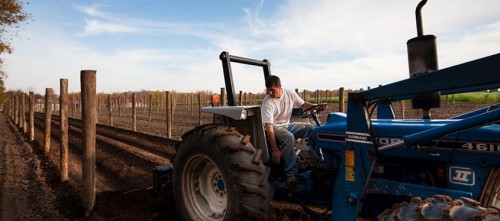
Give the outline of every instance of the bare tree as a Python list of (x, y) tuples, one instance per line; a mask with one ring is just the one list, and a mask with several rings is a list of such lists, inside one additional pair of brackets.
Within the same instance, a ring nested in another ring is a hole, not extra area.
[[(20, 24), (30, 18), (30, 14), (26, 13), (23, 9), (25, 3), (21, 0), (0, 0), (0, 55), (4, 53), (12, 53), (13, 48), (10, 43), (13, 37), (13, 35), (17, 34), (17, 30), (20, 28)], [(0, 58), (0, 64), (3, 64), (3, 59)], [(13, 29), (16, 33), (12, 33)]]

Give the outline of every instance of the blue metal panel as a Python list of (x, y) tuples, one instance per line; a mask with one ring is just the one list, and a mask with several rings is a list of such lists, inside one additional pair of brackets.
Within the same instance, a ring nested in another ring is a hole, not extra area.
[(380, 119), (394, 119), (396, 118), (394, 112), (391, 102), (387, 101), (381, 101), (377, 106), (377, 118)]
[(406, 146), (412, 146), (435, 139), (437, 139), (446, 135), (478, 127), (487, 124), (495, 122), (500, 121), (500, 109), (495, 110), (480, 114), (458, 121), (438, 127), (410, 135), (404, 136), (403, 139)]

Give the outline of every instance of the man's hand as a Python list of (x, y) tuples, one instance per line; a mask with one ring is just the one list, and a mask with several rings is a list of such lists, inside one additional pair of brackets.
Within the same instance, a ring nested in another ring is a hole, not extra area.
[(280, 165), (281, 158), (282, 152), (280, 149), (274, 149), (276, 150), (272, 150), (272, 160), (273, 164), (278, 165)]
[(277, 165), (279, 165), (281, 160), (282, 151), (279, 148), (276, 141), (274, 129), (273, 124), (269, 123), (265, 123), (264, 127), (265, 127), (267, 134), (268, 141), (271, 147), (271, 151), (272, 155), (271, 158), (271, 162)]
[(325, 103), (321, 104), (319, 104), (316, 108), (315, 107), (316, 111), (325, 111), (327, 107), (327, 104)]

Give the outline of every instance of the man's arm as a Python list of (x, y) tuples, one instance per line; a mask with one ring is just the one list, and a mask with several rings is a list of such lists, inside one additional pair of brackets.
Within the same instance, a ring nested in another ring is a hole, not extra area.
[[(311, 107), (316, 105), (317, 104), (312, 104), (308, 102), (304, 102), (302, 106), (301, 105), (302, 110), (305, 110)], [(322, 105), (321, 105), (316, 108), (316, 110), (319, 110), (324, 111), (326, 108), (326, 104)]]
[(274, 164), (279, 165), (280, 163), (281, 155), (281, 151), (278, 146), (276, 140), (273, 124), (269, 123), (265, 123), (265, 127), (267, 134), (268, 140), (270, 144), (271, 148), (271, 152), (272, 154), (271, 159)]

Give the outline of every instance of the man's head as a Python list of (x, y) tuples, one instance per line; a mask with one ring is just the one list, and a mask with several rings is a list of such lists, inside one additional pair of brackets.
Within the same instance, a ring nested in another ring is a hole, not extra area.
[(282, 94), (281, 82), (280, 81), (279, 77), (274, 75), (270, 75), (266, 80), (265, 84), (266, 88), (266, 93), (272, 98), (280, 98)]

